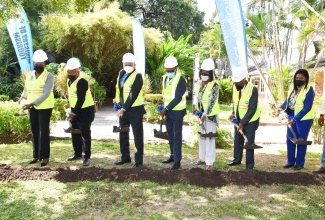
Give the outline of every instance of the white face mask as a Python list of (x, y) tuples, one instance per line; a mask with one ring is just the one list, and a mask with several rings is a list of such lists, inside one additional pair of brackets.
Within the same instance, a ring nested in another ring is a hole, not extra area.
[(170, 79), (171, 79), (175, 76), (175, 72), (166, 72), (167, 77)]
[(202, 81), (208, 81), (209, 80), (209, 76), (204, 76), (206, 75), (202, 76), (201, 77)]
[(124, 66), (124, 71), (125, 69), (126, 73), (130, 73), (134, 71), (134, 68), (131, 66)]

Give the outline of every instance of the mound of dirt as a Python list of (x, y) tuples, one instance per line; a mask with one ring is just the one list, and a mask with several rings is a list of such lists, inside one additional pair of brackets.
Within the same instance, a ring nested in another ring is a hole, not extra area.
[(266, 172), (254, 170), (234, 171), (229, 171), (227, 172), (214, 170), (212, 171), (208, 171), (199, 168), (183, 169), (173, 171), (169, 169), (155, 170), (146, 167), (138, 168), (119, 169), (115, 168), (111, 169), (106, 169), (95, 167), (84, 168), (82, 167), (68, 167), (55, 169), (47, 168), (25, 168), (21, 166), (14, 166), (0, 165), (0, 181), (29, 180), (45, 180), (54, 179), (61, 182), (96, 181), (107, 179), (118, 182), (133, 182), (145, 180), (162, 184), (170, 184), (185, 183), (202, 187), (220, 187), (231, 184), (236, 185), (241, 185), (245, 186), (250, 185), (256, 186), (276, 184), (309, 185), (325, 185), (325, 177), (321, 175), (314, 175), (310, 173), (300, 172), (288, 173), (276, 172)]

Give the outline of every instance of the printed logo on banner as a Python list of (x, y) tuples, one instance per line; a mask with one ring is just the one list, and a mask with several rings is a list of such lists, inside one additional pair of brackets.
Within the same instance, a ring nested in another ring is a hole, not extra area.
[(24, 10), (22, 9), (20, 13), (20, 19), (13, 19), (9, 21), (6, 25), (12, 42), (15, 50), (18, 61), (22, 71), (31, 70), (33, 69), (33, 63), (32, 59), (33, 53), (32, 43), (32, 39), (30, 27), (27, 16)]

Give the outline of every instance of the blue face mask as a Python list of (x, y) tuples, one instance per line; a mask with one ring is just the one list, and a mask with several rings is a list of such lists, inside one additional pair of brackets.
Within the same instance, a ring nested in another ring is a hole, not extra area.
[(171, 79), (175, 76), (175, 72), (166, 72), (167, 77), (170, 79)]

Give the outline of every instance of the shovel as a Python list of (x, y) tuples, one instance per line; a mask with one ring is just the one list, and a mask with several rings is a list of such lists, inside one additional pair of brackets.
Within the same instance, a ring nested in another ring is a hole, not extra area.
[(20, 104), (20, 109), (19, 113), (15, 113), (14, 116), (26, 116), (27, 114), (24, 109), (24, 106), (28, 104), (28, 101), (25, 99), (23, 99), (21, 100), (19, 106)]
[(211, 132), (207, 133), (204, 125), (201, 121), (199, 117), (199, 126), (201, 126), (203, 130), (204, 133), (198, 132), (199, 133), (201, 137), (211, 137), (209, 138), (213, 137), (217, 137), (218, 135), (217, 133), (213, 133)]
[(292, 143), (296, 144), (297, 145), (311, 145), (312, 143), (312, 141), (308, 141), (301, 138), (298, 139), (296, 135), (296, 134), (292, 128), (291, 124), (290, 126), (289, 124), (288, 127), (292, 133), (294, 137), (292, 138), (293, 137), (288, 137)]
[[(120, 118), (117, 113), (117, 120), (119, 120), (119, 126), (113, 126), (113, 133), (117, 133), (119, 132), (124, 133), (129, 132), (130, 129), (129, 126), (121, 127)], [(121, 105), (116, 103), (114, 105), (114, 110), (117, 111), (120, 109), (121, 109)]]
[[(245, 142), (244, 146), (242, 146), (243, 148), (248, 149), (255, 149), (262, 148), (264, 147), (254, 144), (250, 145), (248, 142), (248, 140), (246, 136), (243, 132), (242, 130), (238, 130), (238, 132), (241, 133), (241, 134), (243, 137), (245, 141)], [(236, 127), (238, 129), (238, 125), (234, 123), (234, 124)]]
[[(118, 133), (119, 132), (124, 133), (129, 132), (130, 129), (129, 126), (122, 127), (120, 126), (113, 126), (113, 133)], [(120, 123), (120, 117), (119, 119), (119, 125)]]
[(162, 139), (169, 140), (169, 136), (167, 132), (163, 132), (162, 129), (162, 116), (160, 116), (160, 129), (159, 131), (155, 129), (154, 130), (154, 137)]

